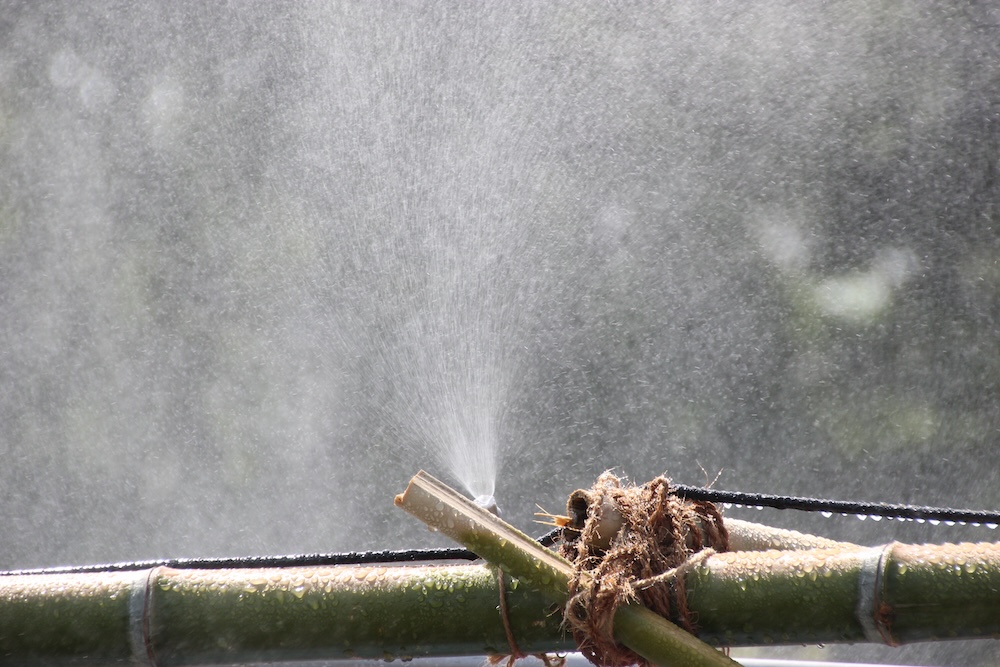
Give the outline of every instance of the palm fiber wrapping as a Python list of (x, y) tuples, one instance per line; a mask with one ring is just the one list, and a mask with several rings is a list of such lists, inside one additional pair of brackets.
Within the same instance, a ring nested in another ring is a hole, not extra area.
[[(687, 609), (682, 566), (695, 554), (704, 550), (728, 551), (728, 535), (717, 507), (710, 502), (686, 500), (671, 493), (668, 479), (661, 476), (641, 486), (623, 486), (621, 479), (609, 472), (604, 472), (591, 489), (577, 491), (569, 498), (570, 523), (564, 531), (562, 554), (576, 565), (576, 575), (569, 585), (569, 599), (564, 613), (565, 623), (573, 633), (581, 652), (594, 664), (604, 667), (623, 667), (634, 664), (648, 665), (642, 657), (615, 641), (612, 630), (615, 611), (622, 604), (637, 602), (691, 632), (695, 631), (695, 623)], [(674, 569), (682, 569), (655, 581), (645, 581)]]

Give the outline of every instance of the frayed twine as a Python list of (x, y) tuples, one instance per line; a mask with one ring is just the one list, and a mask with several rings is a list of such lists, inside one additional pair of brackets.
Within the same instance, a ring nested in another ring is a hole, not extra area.
[(513, 667), (516, 660), (530, 656), (534, 657), (541, 661), (545, 667), (565, 667), (566, 659), (566, 655), (560, 654), (551, 654), (537, 653), (539, 654), (503, 655), (494, 655), (488, 656), (487, 661), (490, 665), (498, 665), (505, 662), (505, 667)]
[(569, 599), (564, 611), (564, 624), (573, 634), (581, 651), (592, 663), (601, 667), (620, 667), (649, 664), (641, 656), (615, 641), (613, 634), (614, 613), (621, 604), (639, 603), (693, 633), (697, 622), (687, 608), (684, 575), (714, 553), (728, 550), (728, 535), (718, 510), (712, 503), (684, 499), (670, 492), (669, 480), (661, 476), (644, 485), (623, 487), (618, 477), (607, 471), (600, 476), (592, 489), (575, 491), (570, 498), (561, 553), (576, 565), (576, 575), (569, 585)]
[(566, 656), (561, 654), (549, 655), (544, 653), (528, 654), (523, 653), (515, 639), (509, 618), (509, 613), (504, 575), (501, 569), (497, 567), (497, 576), (499, 599), (499, 610), (510, 652), (506, 655), (490, 655), (487, 660), (490, 665), (496, 665), (506, 661), (505, 667), (512, 667), (517, 660), (532, 655), (542, 661), (545, 667), (565, 667)]

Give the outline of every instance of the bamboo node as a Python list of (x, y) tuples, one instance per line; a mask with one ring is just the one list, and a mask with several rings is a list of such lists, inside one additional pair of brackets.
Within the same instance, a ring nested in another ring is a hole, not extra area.
[(711, 554), (728, 550), (728, 534), (719, 511), (713, 503), (684, 499), (670, 491), (670, 480), (661, 476), (641, 486), (623, 485), (622, 480), (609, 471), (602, 474), (592, 488), (575, 491), (569, 498), (561, 552), (576, 568), (569, 586), (569, 598), (564, 611), (564, 623), (573, 634), (581, 651), (592, 663), (601, 667), (622, 667), (635, 664), (645, 666), (649, 663), (638, 654), (615, 641), (613, 631), (615, 610), (623, 604), (639, 603), (690, 632), (695, 633), (695, 620), (687, 608), (683, 576)]

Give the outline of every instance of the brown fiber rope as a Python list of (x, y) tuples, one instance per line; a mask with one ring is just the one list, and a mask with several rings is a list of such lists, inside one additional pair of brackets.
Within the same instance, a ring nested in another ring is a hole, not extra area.
[(571, 630), (582, 653), (593, 663), (602, 667), (619, 667), (648, 664), (641, 656), (615, 641), (612, 630), (615, 611), (622, 604), (639, 603), (691, 632), (695, 632), (695, 620), (687, 609), (683, 575), (713, 553), (728, 550), (728, 535), (718, 510), (713, 503), (684, 499), (671, 492), (669, 480), (661, 476), (642, 486), (624, 486), (618, 477), (606, 471), (592, 488), (575, 492), (569, 502), (569, 524), (564, 531), (562, 554), (576, 565), (576, 575), (569, 585), (569, 598), (564, 614), (566, 626)]
[[(512, 667), (517, 660), (526, 656), (521, 650), (515, 638), (509, 617), (509, 609), (506, 591), (503, 569), (497, 568), (497, 576), (499, 599), (498, 607), (510, 653), (506, 655), (492, 655), (488, 657), (488, 664), (497, 665), (504, 661), (507, 667)], [(565, 667), (565, 655), (532, 654), (541, 661), (545, 667)]]
[(503, 571), (497, 567), (497, 577), (499, 593), (499, 609), (503, 626), (510, 651), (509, 657), (506, 665), (511, 666), (517, 660), (526, 656), (521, 651), (515, 639), (509, 618), (506, 590)]

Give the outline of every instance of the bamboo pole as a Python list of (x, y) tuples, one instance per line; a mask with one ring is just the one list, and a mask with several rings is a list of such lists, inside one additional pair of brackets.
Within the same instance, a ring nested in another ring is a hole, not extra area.
[(801, 550), (823, 548), (849, 548), (859, 546), (851, 543), (833, 540), (792, 530), (777, 528), (753, 522), (727, 518), (724, 522), (729, 535), (730, 551)]
[(884, 546), (796, 551), (733, 552), (714, 555), (687, 574), (688, 607), (699, 616), (700, 635), (713, 643), (734, 646), (807, 643), (864, 642), (895, 644), (958, 638), (1000, 638), (1000, 547), (999, 543), (920, 545), (889, 544)]
[[(379, 567), (331, 567), (189, 570), (161, 567), (130, 573), (82, 573), (0, 576), (0, 665), (62, 664), (154, 664), (162, 666), (356, 658), (388, 659), (428, 656), (477, 655), (508, 652), (505, 632), (497, 607), (499, 592), (496, 569), (480, 565)], [(510, 622), (525, 650), (535, 652), (573, 649), (560, 630), (558, 616), (544, 596), (509, 579), (506, 586)]]
[[(0, 665), (74, 664), (149, 664), (149, 654), (162, 666), (220, 663), (257, 663), (292, 660), (477, 655), (509, 651), (498, 609), (499, 592), (495, 568), (483, 565), (180, 570), (163, 567), (137, 572), (0, 576)], [(900, 545), (802, 551), (736, 552), (712, 555), (687, 573), (688, 607), (698, 618), (699, 638), (714, 645), (743, 646), (853, 642), (905, 643), (956, 638), (1000, 638), (1000, 544)], [(505, 586), (512, 632), (524, 652), (557, 652), (575, 648), (559, 627), (561, 618), (547, 596), (508, 578)]]
[[(536, 589), (561, 608), (568, 601), (568, 586), (575, 573), (573, 566), (566, 559), (543, 547), (535, 541), (425, 472), (421, 471), (412, 478), (405, 492), (396, 497), (395, 503), (437, 530), (457, 541), (528, 586)], [(613, 623), (613, 631), (616, 639), (654, 664), (664, 667), (724, 667), (738, 663), (666, 620), (638, 604), (629, 604), (618, 608)]]
[(146, 572), (67, 575), (20, 575), (0, 576), (0, 662), (10, 665), (67, 662), (74, 660), (92, 664), (121, 664), (129, 661), (132, 653), (129, 641), (129, 607), (133, 591), (145, 588)]

